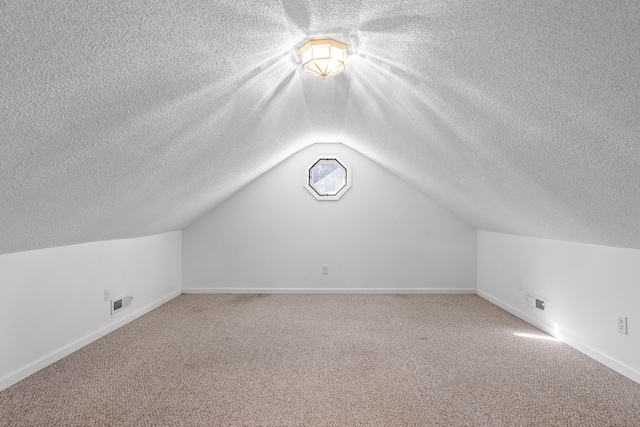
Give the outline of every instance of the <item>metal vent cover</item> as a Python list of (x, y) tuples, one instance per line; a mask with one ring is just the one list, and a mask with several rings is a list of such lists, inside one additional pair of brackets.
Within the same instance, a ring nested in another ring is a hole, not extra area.
[(111, 301), (111, 315), (112, 315), (130, 306), (132, 302), (132, 294), (128, 294), (124, 296)]
[(529, 307), (545, 311), (547, 302), (546, 298), (541, 297), (530, 294), (526, 294), (526, 302)]

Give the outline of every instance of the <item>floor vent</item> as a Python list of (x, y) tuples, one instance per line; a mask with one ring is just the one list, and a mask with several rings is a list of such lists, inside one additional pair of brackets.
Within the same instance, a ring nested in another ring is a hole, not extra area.
[(545, 302), (542, 300), (536, 298), (535, 300), (535, 304), (536, 308), (543, 310), (545, 310)]
[(111, 313), (112, 315), (123, 310), (124, 309), (130, 306), (133, 298), (131, 294), (127, 294), (127, 295), (111, 301)]

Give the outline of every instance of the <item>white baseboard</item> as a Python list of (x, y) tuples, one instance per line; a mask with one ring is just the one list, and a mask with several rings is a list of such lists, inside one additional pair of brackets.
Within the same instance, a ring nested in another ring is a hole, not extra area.
[(489, 294), (481, 290), (477, 290), (477, 295), (541, 330), (561, 341), (593, 359), (612, 369), (630, 379), (640, 384), (640, 372), (583, 343), (561, 330), (556, 330), (553, 326), (540, 321), (520, 310)]
[(0, 378), (0, 391), (5, 389), (63, 358), (85, 346), (149, 312), (183, 293), (180, 289), (162, 298), (139, 309), (100, 329), (41, 358)]
[(181, 291), (186, 294), (476, 294), (476, 288), (185, 288)]

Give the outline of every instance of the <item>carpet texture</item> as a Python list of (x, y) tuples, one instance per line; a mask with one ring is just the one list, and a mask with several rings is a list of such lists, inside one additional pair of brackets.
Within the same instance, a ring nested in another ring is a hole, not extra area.
[(640, 426), (640, 385), (609, 369), (475, 295), (183, 295), (0, 393), (0, 425), (7, 426), (485, 426)]

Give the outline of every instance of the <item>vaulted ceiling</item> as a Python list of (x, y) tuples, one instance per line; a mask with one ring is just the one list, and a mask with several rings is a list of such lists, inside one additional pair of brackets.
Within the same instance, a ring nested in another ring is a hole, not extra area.
[[(0, 253), (4, 253), (108, 239), (142, 236), (180, 229), (294, 152), (314, 142), (342, 142), (366, 155), (482, 230), (640, 249), (640, 2), (634, 0), (538, 2), (519, 0), (467, 1), (332, 0), (124, 1), (85, 0), (80, 2), (0, 1), (1, 104), (0, 143)], [(325, 81), (303, 73), (297, 49), (309, 37), (326, 35), (348, 43), (347, 72)]]

